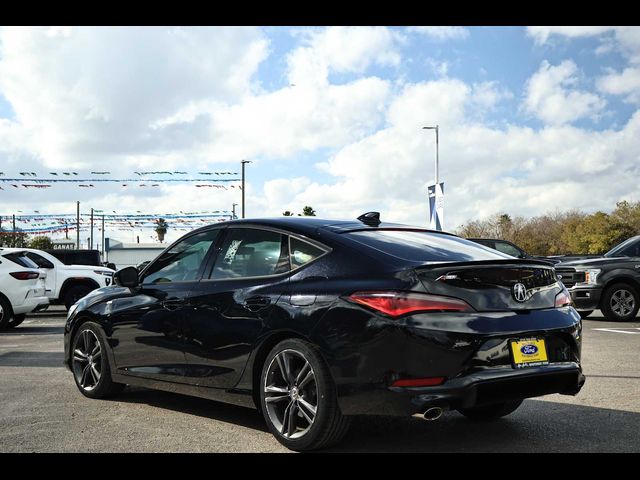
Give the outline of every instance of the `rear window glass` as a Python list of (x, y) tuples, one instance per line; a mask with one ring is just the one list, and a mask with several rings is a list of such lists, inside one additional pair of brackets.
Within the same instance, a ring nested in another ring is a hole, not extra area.
[(388, 254), (404, 260), (429, 263), (434, 262), (453, 262), (510, 259), (514, 258), (471, 241), (450, 235), (432, 233), (425, 231), (391, 230), (369, 230), (365, 231), (351, 232), (345, 234), (358, 242)]
[(32, 261), (32, 260), (25, 256), (25, 252), (15, 252), (13, 253), (5, 254), (4, 257), (9, 260), (23, 267), (30, 268), (39, 269), (38, 265)]

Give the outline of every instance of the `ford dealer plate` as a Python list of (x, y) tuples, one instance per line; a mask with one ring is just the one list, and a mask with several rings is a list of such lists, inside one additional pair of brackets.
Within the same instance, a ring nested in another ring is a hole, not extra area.
[(529, 338), (523, 339), (512, 340), (510, 343), (515, 368), (520, 368), (544, 365), (549, 363), (544, 339), (534, 338)]

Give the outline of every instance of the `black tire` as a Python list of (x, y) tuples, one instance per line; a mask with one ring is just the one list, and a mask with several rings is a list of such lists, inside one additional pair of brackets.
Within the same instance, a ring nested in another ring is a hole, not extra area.
[(504, 402), (483, 406), (475, 407), (464, 409), (458, 409), (459, 412), (470, 420), (491, 420), (503, 417), (512, 413), (522, 404), (523, 400), (517, 400), (515, 401)]
[(601, 299), (601, 311), (606, 319), (612, 321), (631, 321), (636, 317), (640, 304), (640, 295), (635, 287), (627, 283), (620, 282), (607, 287)]
[[(328, 368), (316, 347), (305, 341), (298, 339), (287, 339), (276, 345), (270, 352), (265, 360), (260, 378), (260, 405), (268, 428), (280, 443), (292, 450), (305, 451), (328, 447), (337, 443), (347, 434), (352, 418), (343, 415), (339, 409), (335, 385)], [(277, 384), (284, 386), (278, 393), (265, 393), (266, 387)], [(290, 372), (288, 381), (280, 374), (283, 363)], [(268, 401), (264, 398), (268, 395), (272, 398), (279, 397), (276, 401)], [(308, 406), (315, 402), (315, 415)], [(282, 414), (282, 423), (278, 419), (280, 409)], [(312, 422), (308, 420), (313, 413)], [(287, 428), (293, 424), (293, 429)]]
[(21, 314), (17, 315), (14, 315), (12, 319), (10, 321), (7, 327), (9, 329), (15, 328), (16, 327), (22, 323), (25, 319), (26, 318), (26, 314)]
[[(111, 381), (111, 368), (107, 351), (108, 346), (103, 332), (100, 326), (93, 322), (86, 322), (80, 326), (74, 335), (71, 344), (72, 353), (71, 364), (75, 382), (81, 393), (87, 397), (92, 398), (108, 398), (116, 395), (124, 389), (125, 385)], [(97, 361), (90, 357), (89, 360), (79, 361), (81, 357), (77, 354), (77, 350), (86, 351), (95, 351), (95, 339), (99, 343), (100, 349), (100, 355)], [(92, 381), (97, 378), (92, 374), (91, 369), (87, 369), (92, 362), (99, 374), (97, 382)], [(87, 343), (84, 342), (89, 339)]]
[(75, 285), (68, 288), (64, 296), (64, 303), (67, 310), (80, 299), (89, 293), (94, 289), (90, 287), (85, 285)]
[(593, 313), (593, 310), (588, 310), (584, 311), (578, 311), (578, 312), (582, 319), (586, 319), (589, 315)]
[(0, 331), (8, 329), (9, 325), (13, 318), (13, 311), (10, 303), (4, 298), (0, 296)]

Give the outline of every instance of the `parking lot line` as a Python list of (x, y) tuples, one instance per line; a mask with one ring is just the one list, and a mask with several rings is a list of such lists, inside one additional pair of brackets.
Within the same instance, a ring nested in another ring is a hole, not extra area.
[[(595, 328), (591, 330), (601, 331), (604, 331), (617, 333), (630, 334), (636, 335), (640, 334), (640, 328), (634, 327), (622, 327), (614, 329), (602, 328)], [(630, 330), (636, 330), (634, 331), (628, 331)]]

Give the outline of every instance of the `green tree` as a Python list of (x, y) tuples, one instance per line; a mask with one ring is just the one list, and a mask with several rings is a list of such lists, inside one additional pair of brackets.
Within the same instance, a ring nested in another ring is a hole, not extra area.
[(302, 215), (305, 216), (316, 216), (316, 213), (314, 209), (310, 206), (306, 206), (303, 208)]
[(156, 225), (155, 229), (153, 230), (156, 232), (159, 242), (163, 243), (166, 232), (167, 232), (168, 227), (167, 223), (163, 218), (160, 218), (155, 221)]
[(287, 210), (284, 213), (283, 211), (283, 216), (292, 216), (294, 215), (291, 211)]
[(28, 243), (29, 237), (25, 232), (21, 232), (19, 229), (15, 232), (9, 232), (4, 230), (0, 231), (0, 246), (9, 247), (25, 247)]
[(46, 236), (36, 236), (29, 241), (28, 246), (31, 248), (42, 250), (53, 249), (54, 245), (50, 237)]

